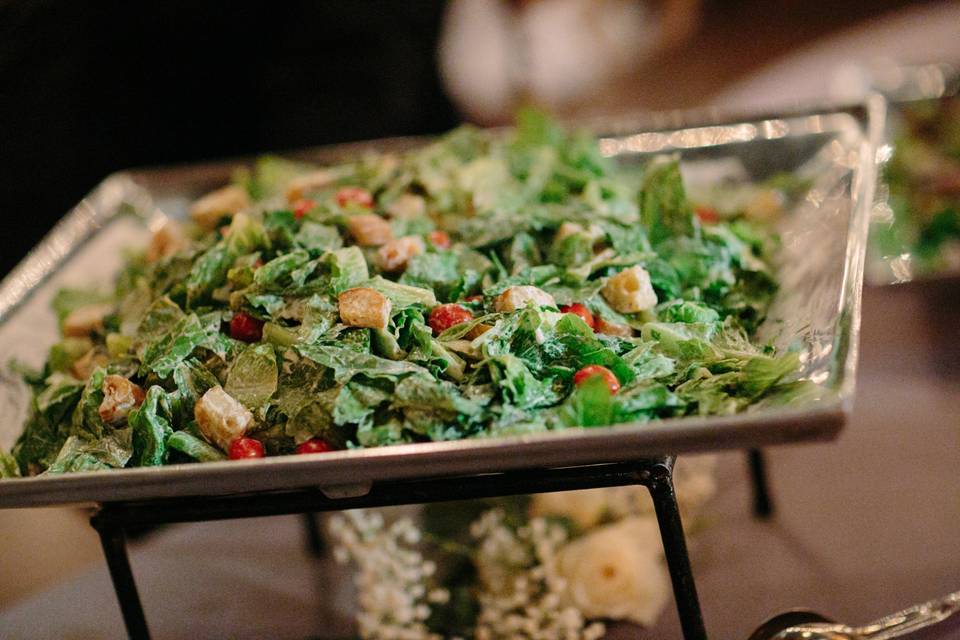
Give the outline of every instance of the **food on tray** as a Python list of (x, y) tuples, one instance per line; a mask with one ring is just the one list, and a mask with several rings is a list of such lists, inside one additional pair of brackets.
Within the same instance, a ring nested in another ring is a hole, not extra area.
[(878, 225), (874, 232), (874, 240), (881, 255), (888, 258), (909, 254), (913, 275), (960, 270), (960, 97), (911, 102), (900, 108), (899, 130), (894, 142), (895, 152), (886, 169), (886, 178), (890, 188), (889, 203), (894, 215), (888, 224)]
[(568, 133), (537, 113), (525, 113), (513, 134), (493, 134), (465, 126), (413, 152), (367, 156), (352, 163), (322, 169), (276, 158), (264, 158), (251, 170), (194, 203), (186, 224), (166, 223), (145, 250), (131, 257), (110, 294), (64, 289), (53, 302), (64, 337), (52, 347), (43, 371), (25, 375), (34, 392), (32, 413), (10, 457), (0, 460), (4, 475), (50, 473), (331, 451), (347, 448), (518, 434), (685, 416), (735, 413), (794, 388), (799, 356), (750, 342), (777, 287), (769, 256), (777, 238), (749, 209), (719, 213), (690, 205), (675, 158), (659, 157), (642, 166), (621, 166), (602, 156), (593, 137)]

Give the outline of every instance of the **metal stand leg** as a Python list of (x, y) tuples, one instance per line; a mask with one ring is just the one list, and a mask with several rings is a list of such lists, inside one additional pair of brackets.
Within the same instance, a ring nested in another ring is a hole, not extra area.
[(748, 454), (749, 465), (753, 490), (753, 510), (756, 517), (762, 519), (768, 519), (772, 516), (774, 508), (770, 494), (767, 474), (765, 457), (763, 451), (758, 449), (751, 449)]
[(149, 640), (149, 632), (145, 616), (132, 572), (127, 552), (125, 534), (122, 528), (102, 526), (95, 515), (91, 522), (99, 533), (103, 549), (129, 638), (136, 640)]
[(707, 636), (697, 594), (672, 479), (672, 469), (670, 464), (660, 464), (651, 469), (646, 485), (652, 497), (659, 526), (666, 559), (673, 587), (680, 622), (685, 640), (706, 640)]
[(315, 557), (321, 557), (324, 550), (324, 542), (320, 528), (319, 519), (319, 515), (315, 512), (305, 512), (303, 518), (308, 552)]

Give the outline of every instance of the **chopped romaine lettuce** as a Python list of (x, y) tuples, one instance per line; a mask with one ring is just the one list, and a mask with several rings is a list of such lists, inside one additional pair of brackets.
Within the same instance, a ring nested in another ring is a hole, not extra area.
[[(260, 440), (268, 456), (292, 453), (304, 441), (319, 437), (334, 449), (491, 436), (729, 412), (814, 396), (808, 383), (795, 381), (799, 358), (751, 343), (748, 337), (763, 319), (777, 285), (769, 254), (776, 241), (767, 227), (725, 212), (723, 220), (703, 222), (693, 213), (676, 159), (659, 157), (642, 169), (616, 167), (586, 133), (570, 134), (543, 114), (527, 111), (513, 134), (492, 134), (464, 127), (425, 146), (399, 155), (373, 156), (326, 170), (270, 157), (237, 178), (254, 201), (247, 209), (223, 213), (221, 229), (194, 231), (171, 256), (132, 258), (111, 294), (64, 290), (54, 301), (59, 318), (92, 303), (113, 309), (86, 334), (76, 327), (52, 348), (44, 371), (29, 378), (35, 393), (28, 422), (10, 457), (0, 454), (0, 476), (225, 459), (222, 449), (240, 435)], [(644, 271), (652, 287), (642, 308), (623, 303), (632, 292), (612, 293), (607, 281), (626, 269)], [(105, 422), (100, 415), (108, 373), (129, 379), (129, 394), (109, 401), (125, 410)], [(361, 239), (348, 231), (357, 214), (382, 216)], [(620, 386), (614, 393), (601, 376), (576, 375), (587, 366), (605, 368)], [(341, 310), (341, 295), (348, 290), (360, 306)], [(523, 305), (522, 300), (550, 300), (557, 304)]]

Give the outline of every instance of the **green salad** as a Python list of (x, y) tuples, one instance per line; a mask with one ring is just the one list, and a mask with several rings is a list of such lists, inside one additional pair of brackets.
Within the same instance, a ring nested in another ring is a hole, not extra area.
[(191, 206), (189, 223), (162, 225), (144, 250), (131, 255), (111, 292), (63, 290), (53, 302), (64, 337), (52, 347), (43, 371), (24, 373), (33, 390), (32, 410), (22, 434), (0, 466), (4, 475), (54, 473), (305, 453), (397, 444), (519, 434), (686, 416), (737, 413), (794, 389), (799, 357), (751, 341), (778, 286), (769, 258), (776, 241), (768, 226), (745, 213), (717, 215), (689, 203), (676, 158), (664, 157), (627, 167), (602, 156), (594, 137), (568, 132), (537, 112), (526, 112), (511, 133), (492, 133), (465, 126), (411, 152), (366, 156), (354, 162), (323, 169), (270, 156)]
[(960, 270), (960, 98), (952, 98), (920, 101), (901, 107), (898, 133), (894, 141), (895, 152), (886, 169), (886, 179), (890, 190), (889, 203), (893, 211), (892, 223), (875, 229), (874, 241), (882, 256), (893, 257), (909, 253), (914, 272), (921, 275), (939, 272)]

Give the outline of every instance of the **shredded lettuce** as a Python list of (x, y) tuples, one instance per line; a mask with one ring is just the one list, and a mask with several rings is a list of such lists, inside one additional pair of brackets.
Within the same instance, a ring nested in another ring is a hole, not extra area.
[[(269, 156), (235, 179), (253, 199), (253, 206), (223, 217), (221, 230), (188, 229), (177, 251), (149, 262), (143, 255), (131, 257), (111, 293), (64, 290), (53, 302), (59, 319), (84, 306), (97, 305), (107, 314), (82, 337), (75, 329), (52, 347), (44, 371), (29, 378), (35, 392), (28, 421), (10, 456), (0, 454), (0, 476), (223, 460), (220, 444), (208, 442), (195, 423), (195, 407), (207, 391), (218, 385), (254, 417), (244, 435), (260, 440), (268, 455), (288, 454), (307, 439), (320, 438), (337, 449), (635, 423), (689, 415), (726, 414), (813, 397), (810, 383), (796, 380), (799, 358), (750, 341), (778, 286), (769, 253), (776, 242), (769, 229), (733, 212), (717, 222), (701, 222), (693, 212), (676, 158), (656, 158), (643, 168), (618, 166), (601, 154), (595, 140), (582, 132), (570, 133), (538, 111), (524, 111), (513, 134), (494, 134), (464, 127), (421, 148), (398, 155), (372, 156), (313, 175), (314, 167)], [(384, 269), (383, 247), (356, 242), (347, 225), (357, 212), (382, 215), (394, 236), (414, 235), (420, 242), (399, 268)], [(373, 289), (391, 302), (386, 325), (348, 326), (339, 316), (338, 295), (357, 287)], [(620, 311), (606, 284), (621, 271), (640, 267), (648, 275), (657, 304), (638, 312)], [(125, 377), (141, 392), (125, 417), (105, 423), (100, 414), (107, 374)], [(557, 302), (508, 310), (496, 301), (510, 286), (537, 286)], [(455, 303), (472, 317), (449, 328), (436, 324), (430, 313), (443, 303)], [(576, 372), (590, 365), (608, 368), (621, 385), (613, 394), (599, 376), (575, 383)], [(288, 182), (308, 173), (320, 180), (291, 197)], [(558, 310), (571, 303), (585, 306), (594, 320)], [(341, 197), (343, 187), (361, 190), (361, 200)], [(233, 332), (237, 322), (255, 330)]]

